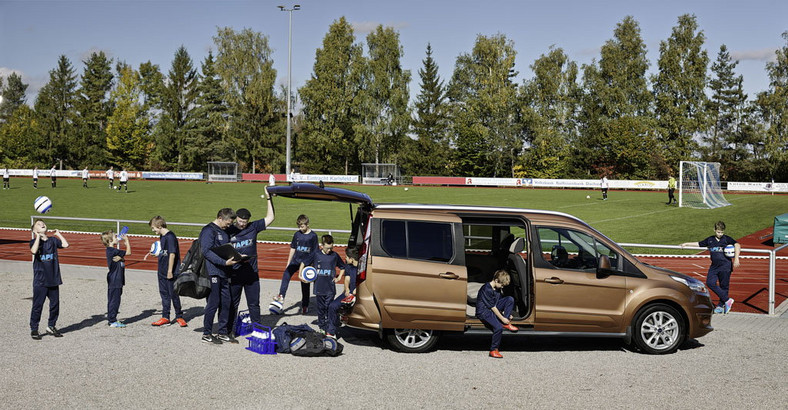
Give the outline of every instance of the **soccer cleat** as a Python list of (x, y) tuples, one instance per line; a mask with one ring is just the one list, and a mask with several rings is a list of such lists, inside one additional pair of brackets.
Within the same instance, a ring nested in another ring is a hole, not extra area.
[(58, 330), (55, 326), (49, 326), (47, 329), (47, 333), (51, 334), (56, 337), (58, 337), (58, 338), (63, 336)]
[(730, 298), (725, 302), (724, 310), (724, 314), (728, 314), (731, 309), (734, 302), (734, 299)]
[(715, 314), (720, 314), (724, 313), (724, 308), (719, 306), (715, 308), (714, 311)]
[(42, 338), (42, 337), (37, 330), (33, 330), (32, 332), (31, 330), (31, 338), (35, 340), (41, 340)]
[(125, 328), (127, 325), (119, 321), (116, 321), (109, 324), (109, 327), (116, 328)]
[(158, 320), (152, 323), (152, 326), (169, 326), (171, 323), (169, 319), (163, 317)]
[(222, 341), (220, 340), (216, 337), (210, 334), (208, 334), (202, 336), (201, 341), (207, 343), (215, 344), (217, 345), (222, 344)]
[(187, 327), (188, 325), (186, 321), (182, 318), (176, 318), (176, 320), (177, 324), (181, 327)]
[(496, 349), (489, 352), (489, 356), (495, 358), (503, 358), (503, 357), (498, 350), (499, 349)]
[(520, 329), (510, 323), (502, 326), (503, 328), (508, 330), (512, 332), (518, 332), (519, 330)]
[(218, 334), (216, 338), (222, 342), (226, 343), (237, 344), (239, 343), (238, 340), (231, 336), (226, 334)]

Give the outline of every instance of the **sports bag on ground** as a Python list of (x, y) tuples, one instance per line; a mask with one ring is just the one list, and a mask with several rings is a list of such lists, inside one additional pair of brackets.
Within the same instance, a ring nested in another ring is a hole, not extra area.
[(174, 283), (174, 290), (178, 295), (198, 299), (206, 298), (210, 294), (211, 288), (210, 280), (207, 271), (207, 267), (204, 262), (204, 257), (202, 254), (199, 240), (194, 240), (190, 248), (184, 257), (179, 267), (177, 277)]

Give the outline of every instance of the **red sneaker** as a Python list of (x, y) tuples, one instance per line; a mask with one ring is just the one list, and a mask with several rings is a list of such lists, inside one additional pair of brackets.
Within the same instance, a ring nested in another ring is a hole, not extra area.
[(508, 330), (512, 332), (518, 332), (519, 330), (520, 329), (510, 323), (502, 326), (503, 328)]
[(489, 356), (495, 358), (503, 358), (503, 357), (498, 350), (499, 349), (495, 349), (495, 350), (490, 351)]
[(176, 322), (181, 326), (179, 327), (187, 327), (188, 325), (186, 321), (182, 318), (176, 318)]
[(159, 326), (170, 325), (171, 323), (169, 319), (165, 318), (160, 318), (160, 319), (152, 323), (152, 326)]

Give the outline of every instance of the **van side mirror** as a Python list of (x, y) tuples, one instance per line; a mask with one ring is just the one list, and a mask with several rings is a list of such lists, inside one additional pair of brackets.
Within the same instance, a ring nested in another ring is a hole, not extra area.
[(606, 255), (599, 255), (598, 259), (597, 270), (597, 276), (600, 278), (608, 276), (613, 272), (610, 261), (609, 257)]

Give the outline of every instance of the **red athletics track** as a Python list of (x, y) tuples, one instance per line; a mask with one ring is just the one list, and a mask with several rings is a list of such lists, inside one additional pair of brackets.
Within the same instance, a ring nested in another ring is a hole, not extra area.
[[(735, 299), (733, 312), (768, 313), (768, 259), (743, 259), (740, 267), (734, 271), (731, 281), (730, 296)], [(59, 251), (60, 263), (93, 266), (106, 266), (105, 253), (98, 234), (63, 233), (71, 247)], [(289, 250), (289, 243), (258, 243), (259, 265), (260, 278), (279, 279), (283, 272)], [(663, 267), (704, 280), (710, 263), (708, 256), (692, 257), (669, 257), (641, 256), (641, 260), (647, 263)], [(0, 259), (23, 261), (31, 261), (28, 244), (31, 236), (29, 230), (0, 229)], [(132, 255), (126, 258), (126, 266), (130, 268), (155, 271), (157, 267), (155, 258), (149, 256), (146, 262), (142, 260), (155, 238), (130, 236)], [(776, 276), (776, 308), (788, 298), (788, 260), (778, 258)], [(772, 249), (770, 228), (739, 239), (744, 248)], [(188, 249), (192, 241), (180, 239), (180, 247), (183, 255)], [(788, 255), (787, 251), (780, 255)]]

